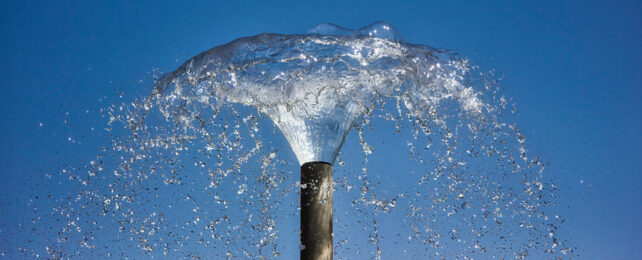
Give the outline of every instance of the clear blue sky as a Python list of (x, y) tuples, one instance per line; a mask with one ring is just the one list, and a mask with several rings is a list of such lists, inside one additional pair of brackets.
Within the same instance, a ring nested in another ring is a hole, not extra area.
[[(68, 163), (92, 159), (92, 151), (78, 151), (78, 145), (67, 138), (96, 144), (108, 141), (109, 137), (86, 129), (100, 125), (103, 118), (85, 112), (114, 102), (103, 97), (114, 97), (117, 91), (124, 91), (130, 96), (145, 95), (147, 90), (136, 90), (137, 81), (148, 77), (154, 67), (166, 72), (175, 68), (179, 63), (202, 51), (237, 38), (264, 32), (301, 33), (318, 23), (329, 22), (349, 28), (357, 28), (380, 19), (393, 24), (408, 42), (426, 44), (455, 51), (487, 69), (494, 68), (503, 74), (506, 95), (513, 98), (518, 107), (517, 120), (528, 141), (530, 151), (540, 155), (548, 164), (546, 174), (552, 177), (560, 188), (558, 201), (559, 213), (567, 220), (562, 231), (578, 248), (580, 259), (637, 259), (642, 253), (642, 176), (639, 164), (642, 160), (642, 72), (642, 5), (636, 1), (526, 1), (519, 3), (512, 1), (471, 2), (467, 1), (389, 3), (385, 1), (243, 1), (172, 3), (157, 1), (3, 1), (0, 5), (0, 90), (0, 156), (0, 193), (0, 251), (7, 252), (10, 259), (17, 254), (16, 248), (6, 248), (12, 238), (7, 235), (20, 230), (16, 223), (37, 215), (28, 204), (31, 190), (46, 189), (50, 186), (44, 174), (57, 171)], [(45, 235), (44, 231), (26, 236), (36, 240)]]

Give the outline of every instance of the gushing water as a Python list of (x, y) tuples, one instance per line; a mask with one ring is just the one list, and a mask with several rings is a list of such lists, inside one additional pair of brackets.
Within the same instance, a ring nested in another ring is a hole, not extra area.
[(444, 99), (451, 99), (460, 102), (465, 112), (478, 113), (483, 105), (477, 98), (474, 90), (460, 83), (468, 69), (462, 61), (448, 60), (448, 53), (425, 46), (406, 44), (391, 25), (384, 23), (376, 23), (353, 32), (330, 24), (323, 24), (311, 29), (308, 35), (293, 35), (264, 34), (240, 39), (202, 53), (188, 61), (177, 70), (163, 77), (158, 83), (157, 93), (174, 111), (185, 102), (199, 102), (210, 105), (217, 109), (226, 102), (239, 103), (254, 107), (261, 113), (271, 118), (287, 139), (301, 164), (314, 161), (333, 162), (348, 132), (357, 118), (388, 98), (397, 99), (411, 115), (424, 113)]
[(301, 35), (264, 34), (239, 39), (203, 52), (155, 82), (151, 96), (103, 110), (112, 140), (88, 166), (66, 169), (58, 175), (81, 185), (51, 201), (58, 202), (49, 215), (60, 218), (60, 227), (48, 227), (58, 239), (46, 241), (46, 254), (61, 258), (77, 256), (114, 256), (125, 259), (145, 255), (175, 258), (289, 258), (298, 256), (298, 165), (292, 164), (294, 154), (299, 164), (315, 161), (336, 162), (335, 205), (335, 259), (388, 258), (399, 256), (442, 259), (505, 258), (553, 258), (572, 255), (572, 250), (564, 246), (555, 234), (561, 219), (553, 213), (555, 186), (542, 177), (544, 167), (537, 157), (528, 155), (524, 136), (510, 119), (512, 105), (500, 94), (498, 79), (492, 72), (485, 73), (450, 51), (406, 43), (390, 24), (376, 23), (355, 31), (324, 23)]

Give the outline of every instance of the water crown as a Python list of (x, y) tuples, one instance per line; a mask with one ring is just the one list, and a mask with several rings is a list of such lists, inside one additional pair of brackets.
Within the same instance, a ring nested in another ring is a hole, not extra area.
[(467, 70), (466, 63), (448, 58), (450, 53), (423, 45), (415, 45), (404, 42), (393, 26), (384, 22), (378, 22), (354, 31), (330, 24), (320, 24), (301, 35), (262, 34), (238, 39), (227, 44), (215, 47), (190, 59), (175, 71), (165, 75), (157, 84), (157, 92), (161, 93), (174, 86), (166, 97), (169, 102), (181, 102), (186, 94), (183, 90), (189, 86), (191, 95), (197, 95), (199, 101), (220, 106), (225, 102), (241, 103), (255, 108), (273, 120), (288, 141), (300, 164), (318, 161), (333, 163), (349, 131), (357, 118), (371, 109), (380, 99), (393, 97), (400, 100), (411, 114), (424, 114), (443, 99), (456, 99), (466, 111), (474, 112), (480, 110), (482, 105), (473, 90), (460, 82)]

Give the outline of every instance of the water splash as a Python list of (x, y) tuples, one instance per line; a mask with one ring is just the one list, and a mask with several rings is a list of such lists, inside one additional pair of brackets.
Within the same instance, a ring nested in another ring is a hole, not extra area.
[(190, 100), (218, 107), (225, 102), (241, 103), (255, 108), (272, 119), (287, 139), (301, 164), (314, 161), (333, 162), (348, 132), (358, 117), (372, 109), (376, 103), (386, 98), (398, 98), (412, 114), (421, 114), (444, 99), (458, 100), (466, 111), (479, 112), (482, 106), (472, 89), (460, 83), (468, 69), (464, 62), (447, 58), (452, 54), (425, 46), (406, 44), (391, 25), (380, 22), (355, 31), (328, 24), (322, 24), (310, 30), (311, 34), (295, 35), (264, 34), (239, 39), (232, 42), (206, 51), (189, 60), (177, 70), (163, 77), (159, 82), (157, 92), (162, 93), (169, 106)]
[[(563, 219), (554, 214), (555, 185), (542, 175), (544, 166), (536, 156), (528, 155), (526, 141), (511, 118), (512, 104), (501, 95), (499, 79), (493, 72), (483, 72), (452, 52), (404, 42), (393, 27), (382, 22), (355, 31), (328, 24), (318, 25), (307, 34), (293, 35), (264, 34), (240, 39), (202, 53), (156, 81), (151, 95), (100, 110), (108, 123), (94, 128), (106, 130), (112, 143), (100, 147), (99, 155), (84, 166), (73, 165), (47, 177), (60, 186), (33, 202), (35, 218), (24, 221), (24, 228), (39, 231), (47, 239), (37, 242), (12, 233), (13, 241), (27, 241), (16, 246), (23, 256), (46, 255), (56, 259), (116, 256), (120, 258), (290, 258), (298, 256), (298, 164), (294, 166), (290, 146), (300, 164), (312, 160), (335, 161), (335, 259), (374, 258), (386, 259), (401, 256), (412, 259), (560, 258), (574, 254), (556, 234)], [(57, 225), (40, 227), (39, 217), (57, 218)], [(5, 239), (3, 245), (15, 245)]]

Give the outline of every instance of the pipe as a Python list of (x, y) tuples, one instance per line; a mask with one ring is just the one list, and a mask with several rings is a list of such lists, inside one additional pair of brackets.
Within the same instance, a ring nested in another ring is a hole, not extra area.
[(332, 260), (332, 243), (333, 235), (332, 230), (333, 214), (333, 210), (332, 164), (325, 162), (309, 162), (301, 165), (301, 251), (300, 260)]

